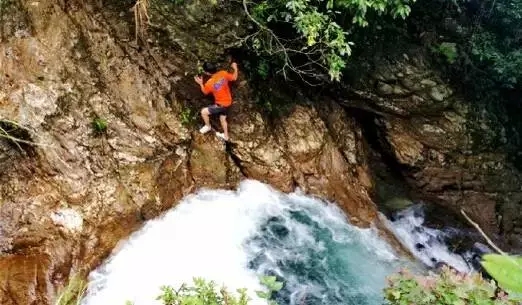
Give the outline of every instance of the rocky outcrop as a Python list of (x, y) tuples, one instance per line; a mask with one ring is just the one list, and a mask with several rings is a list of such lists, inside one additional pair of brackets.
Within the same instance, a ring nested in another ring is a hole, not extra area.
[(506, 130), (498, 121), (493, 113), (479, 113), (453, 91), (419, 56), (405, 56), (399, 60), (381, 63), (371, 77), (364, 81), (364, 85), (350, 91), (348, 100), (343, 101), (343, 105), (366, 110), (374, 115), (375, 143), (374, 147), (385, 156), (388, 164), (396, 169), (410, 186), (410, 197), (441, 205), (447, 208), (449, 212), (459, 214), (462, 209), (488, 233), (495, 237), (500, 237), (499, 242), (509, 249), (516, 249), (521, 247), (520, 233), (522, 229), (521, 175), (508, 161), (506, 152), (501, 148), (507, 143)]
[[(206, 104), (192, 78), (196, 64), (187, 61), (210, 44), (202, 38), (199, 45), (193, 46), (182, 40), (177, 51), (168, 53), (154, 39), (144, 48), (133, 43), (127, 8), (110, 7), (103, 10), (93, 3), (47, 1), (23, 2), (12, 10), (24, 13), (12, 15), (18, 31), (6, 32), (1, 45), (0, 60), (4, 73), (0, 77), (0, 118), (7, 122), (17, 122), (24, 133), (24, 140), (35, 144), (19, 147), (8, 140), (0, 140), (0, 269), (0, 304), (51, 304), (58, 288), (74, 273), (85, 274), (108, 256), (117, 243), (139, 227), (145, 221), (172, 207), (185, 195), (199, 188), (233, 188), (245, 177), (262, 180), (288, 192), (298, 187), (310, 193), (337, 202), (349, 213), (352, 222), (367, 227), (374, 221), (377, 211), (368, 194), (369, 182), (363, 154), (358, 149), (362, 132), (354, 119), (332, 117), (327, 109), (316, 109), (312, 104), (295, 107), (289, 116), (271, 125), (251, 104), (252, 93), (244, 80), (236, 89), (237, 101), (230, 124), (233, 141), (228, 147), (211, 135), (200, 135), (190, 121), (182, 119), (182, 114)], [(104, 118), (108, 123), (107, 132), (94, 131), (92, 124), (94, 118)], [(345, 141), (339, 141), (341, 129)], [(327, 107), (340, 107), (330, 102)], [(173, 25), (171, 31), (180, 31)]]
[[(96, 1), (37, 1), (20, 1), (9, 7), (3, 27), (0, 61), (4, 73), (0, 77), (0, 117), (15, 135), (35, 145), (14, 145), (11, 141), (0, 140), (0, 271), (0, 304), (51, 304), (56, 292), (73, 273), (84, 274), (99, 264), (119, 242), (146, 221), (174, 206), (182, 197), (199, 188), (233, 188), (245, 177), (261, 180), (287, 192), (298, 187), (309, 193), (338, 203), (347, 213), (351, 222), (365, 227), (377, 222), (377, 208), (370, 196), (379, 186), (375, 183), (375, 165), (369, 156), (377, 152), (395, 163), (415, 194), (456, 211), (463, 207), (490, 232), (517, 233), (521, 226), (518, 173), (510, 168), (502, 154), (487, 149), (497, 134), (485, 120), (475, 123), (469, 119), (469, 109), (423, 64), (409, 59), (384, 65), (365, 86), (355, 90), (343, 101), (299, 95), (296, 105), (278, 120), (268, 120), (252, 102), (254, 93), (245, 78), (233, 89), (236, 101), (230, 120), (232, 143), (226, 146), (211, 135), (200, 136), (190, 116), (207, 103), (192, 80), (199, 57), (219, 58), (227, 46), (233, 45), (235, 36), (222, 31), (223, 27), (193, 26), (213, 22), (207, 16), (229, 23), (229, 29), (244, 31), (230, 8), (215, 6), (182, 9), (174, 7), (170, 14), (160, 16), (167, 29), (151, 31), (149, 39), (139, 45), (134, 42), (132, 15), (125, 3), (108, 4), (102, 9)], [(107, 119), (107, 132), (95, 131), (90, 124), (97, 117)], [(353, 109), (370, 113), (372, 121), (363, 120)], [(368, 133), (368, 122), (375, 133)]]
[[(354, 124), (344, 131), (353, 139), (353, 145), (348, 144), (340, 148), (336, 143), (336, 138), (339, 134), (330, 131), (318, 112), (313, 106), (296, 106), (290, 111), (289, 115), (281, 119), (271, 132), (267, 130), (268, 126), (260, 114), (250, 115), (254, 111), (241, 111), (248, 114), (234, 116), (233, 123), (239, 125), (235, 130), (240, 131), (234, 134), (234, 142), (232, 152), (239, 166), (246, 176), (269, 183), (287, 191), (292, 190), (296, 185), (309, 193), (333, 200), (347, 211), (351, 221), (357, 225), (367, 226), (373, 221), (376, 215), (376, 209), (367, 192), (370, 185), (359, 182), (358, 175), (368, 175), (363, 167), (357, 167), (357, 143), (354, 133), (360, 133), (360, 127)], [(350, 121), (346, 119), (344, 127), (348, 127)]]

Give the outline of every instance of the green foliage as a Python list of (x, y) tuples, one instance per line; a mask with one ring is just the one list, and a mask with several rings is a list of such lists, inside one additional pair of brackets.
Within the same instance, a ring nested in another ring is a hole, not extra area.
[(440, 44), (439, 44), (435, 50), (440, 54), (444, 56), (448, 63), (453, 64), (455, 61), (457, 57), (457, 50), (456, 43), (444, 42)]
[(273, 106), (271, 101), (262, 97), (260, 95), (256, 101), (257, 103), (265, 113), (271, 114), (275, 114), (275, 107)]
[(495, 82), (506, 88), (513, 88), (522, 82), (522, 48), (515, 46), (510, 47), (506, 40), (510, 41), (511, 37), (504, 37), (504, 39), (499, 35), (489, 31), (479, 31), (471, 37), (471, 54), (473, 59), (477, 61), (480, 66), (488, 72)]
[(490, 275), (498, 282), (499, 286), (508, 291), (518, 293), (522, 293), (522, 257), (516, 257), (504, 255), (492, 254), (483, 255), (481, 264)]
[(208, 282), (200, 278), (195, 278), (193, 286), (182, 285), (178, 290), (176, 290), (169, 286), (165, 286), (161, 287), (162, 293), (157, 299), (162, 301), (164, 305), (243, 305), (247, 305), (249, 300), (245, 289), (237, 289), (238, 297), (228, 292), (224, 287), (217, 292), (215, 282)]
[(415, 0), (334, 0), (323, 1), (315, 0), (263, 0), (255, 3), (252, 8), (251, 17), (260, 30), (249, 37), (253, 49), (261, 56), (271, 55), (279, 67), (279, 71), (285, 74), (289, 71), (296, 73), (302, 77), (318, 78), (324, 73), (328, 74), (331, 80), (339, 81), (343, 70), (346, 66), (346, 62), (352, 51), (350, 38), (350, 33), (357, 28), (366, 27), (378, 18), (387, 15), (397, 18), (405, 18), (410, 12), (410, 6)]
[[(192, 287), (184, 284), (177, 290), (169, 286), (160, 287), (162, 292), (157, 298), (165, 305), (247, 305), (250, 300), (245, 289), (237, 289), (237, 295), (231, 294), (224, 286), (218, 291), (215, 283), (211, 281), (210, 282), (200, 278), (194, 278)], [(275, 277), (267, 276), (261, 278), (261, 284), (267, 288), (269, 292), (257, 291), (258, 296), (267, 300), (272, 305), (278, 305), (273, 301), (271, 301), (272, 293), (278, 291), (282, 288), (283, 284), (277, 281)]]
[[(455, 65), (450, 70), (461, 86), (464, 81), (471, 92), (476, 93), (476, 97), (482, 99), (486, 96), (491, 97), (492, 102), (499, 102), (499, 94), (491, 94), (522, 88), (522, 38), (520, 30), (522, 26), (522, 0), (495, 0), (473, 1), (460, 0), (452, 1), (427, 0), (414, 7), (411, 19), (417, 28), (418, 34), (430, 32), (436, 34), (445, 41), (441, 44), (437, 39), (433, 39), (431, 47), (438, 49), (440, 53), (449, 54), (451, 59), (450, 63)], [(454, 58), (452, 50), (442, 45), (445, 43), (454, 43), (459, 52)]]
[(87, 288), (87, 284), (85, 280), (81, 277), (77, 275), (71, 277), (68, 283), (58, 294), (58, 298), (54, 304), (57, 305), (79, 305), (83, 296), (85, 293)]
[(402, 272), (389, 278), (388, 286), (385, 290), (385, 297), (390, 305), (407, 305), (411, 304), (422, 305), (501, 305), (516, 304), (514, 300), (509, 300), (504, 293), (496, 294), (497, 286), (492, 282), (485, 281), (480, 275), (476, 273), (468, 275), (459, 274), (445, 266), (440, 274), (431, 274), (427, 276), (415, 276), (407, 272)]
[(483, 5), (483, 9), (480, 13), (485, 16), (474, 30), (471, 41), (471, 49), (473, 59), (479, 62), (484, 69), (493, 76), (498, 83), (509, 88), (522, 85), (522, 49), (520, 33), (522, 26), (522, 0), (487, 0)]
[(106, 132), (108, 125), (107, 121), (104, 119), (99, 117), (95, 117), (97, 118), (94, 118), (91, 124), (94, 131), (99, 134), (104, 133)]
[(277, 305), (276, 301), (271, 300), (274, 292), (277, 292), (281, 290), (283, 286), (282, 282), (277, 281), (277, 278), (274, 276), (263, 276), (260, 280), (261, 284), (269, 291), (256, 291), (257, 296), (268, 301), (270, 305)]
[(186, 107), (185, 107), (181, 110), (180, 115), (180, 119), (181, 123), (185, 126), (189, 126), (193, 124), (196, 120), (196, 113), (191, 110), (190, 108)]
[(265, 80), (268, 78), (270, 69), (269, 64), (266, 60), (262, 60), (258, 63), (256, 71), (259, 77), (261, 77), (261, 79)]

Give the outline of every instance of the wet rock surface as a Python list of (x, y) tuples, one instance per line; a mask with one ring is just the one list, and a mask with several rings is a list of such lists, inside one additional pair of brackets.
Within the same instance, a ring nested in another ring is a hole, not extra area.
[[(64, 285), (71, 274), (85, 274), (108, 256), (117, 243), (150, 219), (173, 207), (184, 196), (200, 188), (234, 188), (242, 178), (258, 179), (287, 192), (298, 187), (309, 193), (338, 203), (347, 213), (351, 222), (364, 227), (379, 223), (377, 207), (371, 198), (377, 187), (372, 154), (376, 151), (397, 163), (404, 178), (417, 197), (434, 201), (455, 212), (463, 208), (488, 231), (510, 237), (514, 247), (521, 230), (519, 175), (489, 141), (497, 136), (497, 131), (490, 128), (487, 121), (470, 122), (465, 104), (425, 66), (417, 62), (396, 62), (385, 65), (366, 86), (353, 91), (347, 100), (303, 97), (283, 117), (270, 121), (253, 104), (254, 94), (245, 79), (234, 86), (235, 103), (229, 122), (232, 142), (226, 146), (212, 134), (199, 135), (197, 124), (186, 122), (182, 114), (209, 103), (201, 94), (192, 79), (197, 59), (217, 43), (207, 28), (196, 28), (187, 36), (185, 26), (200, 23), (205, 12), (199, 12), (184, 25), (173, 20), (191, 11), (177, 10), (166, 35), (177, 48), (165, 49), (154, 30), (146, 47), (134, 43), (132, 15), (124, 5), (101, 9), (96, 2), (20, 1), (3, 26), (5, 30), (0, 47), (0, 61), (4, 74), (0, 76), (0, 118), (20, 123), (28, 133), (26, 140), (37, 143), (33, 148), (19, 147), (5, 140), (0, 141), (0, 304), (51, 304), (58, 288)], [(371, 113), (375, 137), (371, 139), (358, 114), (350, 108)], [(96, 116), (108, 121), (107, 131), (99, 134), (91, 127)], [(224, 49), (234, 41), (225, 33), (217, 39)], [(215, 17), (230, 13), (227, 9), (209, 8)], [(474, 139), (477, 130), (483, 130), (484, 137), (479, 144)], [(200, 33), (202, 38), (198, 44), (192, 42)]]

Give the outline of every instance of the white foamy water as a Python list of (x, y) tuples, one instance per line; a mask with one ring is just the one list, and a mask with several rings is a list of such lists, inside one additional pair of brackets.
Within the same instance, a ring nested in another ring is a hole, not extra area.
[[(392, 249), (371, 229), (360, 229), (350, 225), (341, 211), (334, 205), (297, 193), (285, 195), (257, 181), (247, 180), (241, 183), (238, 191), (202, 190), (183, 199), (180, 204), (160, 218), (150, 221), (140, 230), (131, 236), (117, 248), (109, 259), (89, 276), (89, 289), (82, 305), (123, 305), (127, 300), (136, 305), (151, 305), (160, 304), (156, 299), (162, 285), (170, 285), (176, 288), (183, 283), (191, 283), (194, 277), (201, 277), (227, 286), (231, 292), (239, 288), (247, 288), (252, 298), (252, 305), (267, 304), (255, 296), (254, 291), (262, 289), (259, 283), (259, 276), (265, 274), (277, 275), (285, 285), (282, 291), (276, 295), (279, 305), (290, 305), (381, 304), (385, 277), (408, 263), (397, 258)], [(399, 234), (409, 234), (398, 225), (394, 224)]]
[[(391, 222), (391, 229), (394, 233), (409, 250), (421, 261), (426, 265), (434, 268), (437, 262), (442, 262), (447, 264), (461, 272), (469, 273), (472, 269), (461, 256), (451, 253), (444, 241), (445, 234), (439, 230), (428, 228), (423, 226), (424, 220), (424, 214), (421, 206), (414, 206), (398, 213), (395, 221)], [(422, 245), (421, 249), (416, 245)]]
[[(163, 285), (171, 285), (177, 288), (184, 282), (191, 283), (194, 276), (216, 281), (219, 284), (225, 284), (231, 289), (245, 287), (252, 289), (261, 289), (258, 283), (258, 278), (254, 272), (247, 269), (248, 257), (241, 243), (256, 232), (260, 214), (269, 213), (272, 206), (269, 202), (278, 200), (278, 195), (256, 183), (243, 183), (238, 192), (218, 190), (204, 190), (195, 195), (188, 196), (175, 208), (159, 219), (150, 221), (138, 232), (132, 235), (108, 261), (90, 275), (89, 294), (82, 304), (88, 305), (111, 304), (124, 304), (127, 299), (136, 305), (161, 304), (154, 299), (159, 293), (159, 287)], [(254, 304), (259, 304), (258, 300), (254, 300)]]

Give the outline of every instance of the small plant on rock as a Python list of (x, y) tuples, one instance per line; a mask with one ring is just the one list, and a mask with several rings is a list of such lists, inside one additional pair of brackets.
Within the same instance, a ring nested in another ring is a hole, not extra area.
[(55, 305), (79, 305), (85, 293), (87, 288), (87, 283), (81, 276), (75, 275), (70, 278), (68, 284), (62, 289), (58, 296), (57, 300), (55, 301)]
[(456, 45), (456, 43), (444, 42), (443, 42), (434, 49), (435, 52), (443, 56), (445, 59), (449, 64), (453, 64), (456, 60), (458, 55)]
[(186, 107), (182, 109), (180, 113), (180, 119), (181, 123), (185, 126), (189, 126), (193, 124), (194, 123), (196, 119), (196, 115), (190, 108)]
[(92, 127), (95, 133), (97, 134), (101, 134), (106, 132), (107, 130), (108, 124), (106, 120), (102, 118), (98, 117), (97, 117), (93, 119), (92, 123)]

